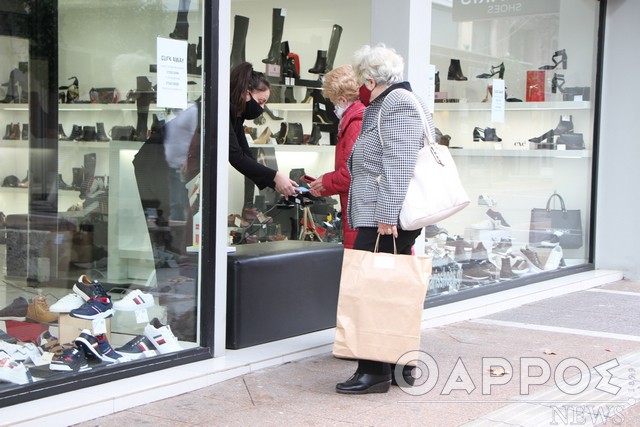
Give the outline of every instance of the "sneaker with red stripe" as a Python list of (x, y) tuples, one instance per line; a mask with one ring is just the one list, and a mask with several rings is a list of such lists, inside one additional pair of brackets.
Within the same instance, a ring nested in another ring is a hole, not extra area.
[(127, 294), (124, 298), (118, 301), (114, 302), (113, 308), (118, 311), (134, 311), (140, 309), (145, 309), (154, 306), (154, 302), (153, 295), (145, 293), (138, 289), (134, 289)]
[(155, 317), (145, 328), (144, 332), (146, 337), (151, 341), (160, 354), (164, 354), (182, 350), (182, 348), (179, 344), (177, 339), (172, 332), (169, 325), (164, 325)]
[(90, 320), (109, 318), (114, 314), (113, 305), (108, 297), (100, 297), (98, 298), (92, 298), (80, 307), (76, 309), (71, 310), (69, 314), (73, 317)]

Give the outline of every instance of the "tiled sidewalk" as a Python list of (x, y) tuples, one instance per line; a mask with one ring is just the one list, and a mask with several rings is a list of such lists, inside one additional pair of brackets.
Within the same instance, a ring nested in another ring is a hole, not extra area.
[[(423, 330), (422, 349), (437, 365), (438, 377), (434, 387), (428, 391), (426, 385), (406, 391), (394, 386), (387, 394), (348, 396), (335, 394), (335, 384), (349, 377), (355, 368), (355, 363), (335, 359), (329, 353), (254, 372), (195, 391), (83, 423), (78, 426), (291, 426), (498, 426), (595, 425), (599, 424), (633, 426), (640, 425), (640, 379), (640, 313), (637, 309), (640, 298), (640, 282), (621, 281), (593, 289), (547, 299), (477, 319)], [(534, 365), (548, 367), (550, 379), (539, 386), (543, 368), (520, 369), (527, 360)], [(603, 364), (614, 376), (606, 382), (594, 368)], [(587, 380), (584, 392), (571, 394), (582, 387), (578, 367), (584, 368), (583, 375)], [(556, 386), (555, 372), (564, 372), (565, 383), (559, 378)]]

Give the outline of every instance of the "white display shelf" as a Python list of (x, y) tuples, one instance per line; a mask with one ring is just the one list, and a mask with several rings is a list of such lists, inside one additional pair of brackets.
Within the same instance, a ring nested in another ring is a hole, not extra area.
[(305, 145), (283, 144), (249, 144), (249, 147), (254, 148), (263, 148), (268, 147), (275, 148), (276, 151), (287, 152), (326, 152), (333, 153), (335, 150), (335, 146), (329, 145)]
[(268, 103), (267, 107), (268, 106), (271, 111), (280, 111), (293, 112), (311, 112), (313, 109), (313, 103)]
[[(98, 111), (130, 111), (137, 112), (137, 108), (135, 103), (107, 104), (78, 103), (76, 104), (59, 104), (58, 110), (61, 112), (76, 112), (81, 111), (85, 112)], [(0, 106), (0, 111), (23, 111), (27, 112), (29, 108), (28, 104), (5, 104)], [(149, 107), (149, 112), (160, 112), (165, 111), (165, 108), (159, 107), (155, 104), (151, 104)]]
[[(505, 111), (518, 111), (563, 110), (587, 110), (591, 108), (591, 101), (552, 101), (548, 102), (505, 102)], [(469, 102), (465, 103), (435, 103), (435, 112), (444, 111), (491, 111), (491, 102)]]
[(593, 153), (589, 150), (546, 150), (502, 149), (495, 150), (489, 149), (451, 149), (450, 152), (453, 157), (518, 157), (541, 158), (539, 157), (576, 159), (577, 158), (591, 158)]
[(65, 141), (61, 140), (59, 143), (59, 148), (72, 149), (88, 148), (97, 149), (103, 149), (126, 150), (128, 149), (133, 150), (139, 150), (144, 143), (144, 141), (124, 141), (120, 140), (114, 141), (113, 140), (104, 142), (96, 141)]

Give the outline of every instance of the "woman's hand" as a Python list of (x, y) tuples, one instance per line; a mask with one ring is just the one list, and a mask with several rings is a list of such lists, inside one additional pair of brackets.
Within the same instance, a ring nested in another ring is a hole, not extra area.
[(398, 236), (398, 230), (396, 225), (392, 225), (386, 224), (379, 222), (378, 225), (378, 233), (382, 235), (392, 235), (397, 238)]
[(321, 175), (312, 182), (310, 184), (310, 190), (312, 195), (316, 197), (320, 197), (325, 190), (326, 190), (322, 182), (322, 175)]
[(274, 179), (275, 186), (275, 190), (285, 196), (292, 196), (296, 194), (296, 191), (294, 187), (298, 185), (296, 182), (290, 179), (280, 172), (278, 171), (275, 176)]

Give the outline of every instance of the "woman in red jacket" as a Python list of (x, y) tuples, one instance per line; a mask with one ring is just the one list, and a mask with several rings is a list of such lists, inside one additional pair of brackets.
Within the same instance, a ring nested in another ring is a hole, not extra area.
[(347, 212), (348, 192), (350, 184), (350, 174), (346, 164), (354, 144), (361, 130), (363, 113), (365, 107), (359, 99), (359, 87), (351, 65), (343, 65), (334, 69), (325, 75), (323, 86), (323, 95), (335, 105), (335, 114), (340, 119), (337, 137), (338, 140), (335, 153), (335, 170), (319, 176), (311, 185), (312, 194), (319, 196), (339, 195), (342, 213), (343, 240), (345, 248), (352, 248), (357, 232), (350, 227), (347, 220)]

